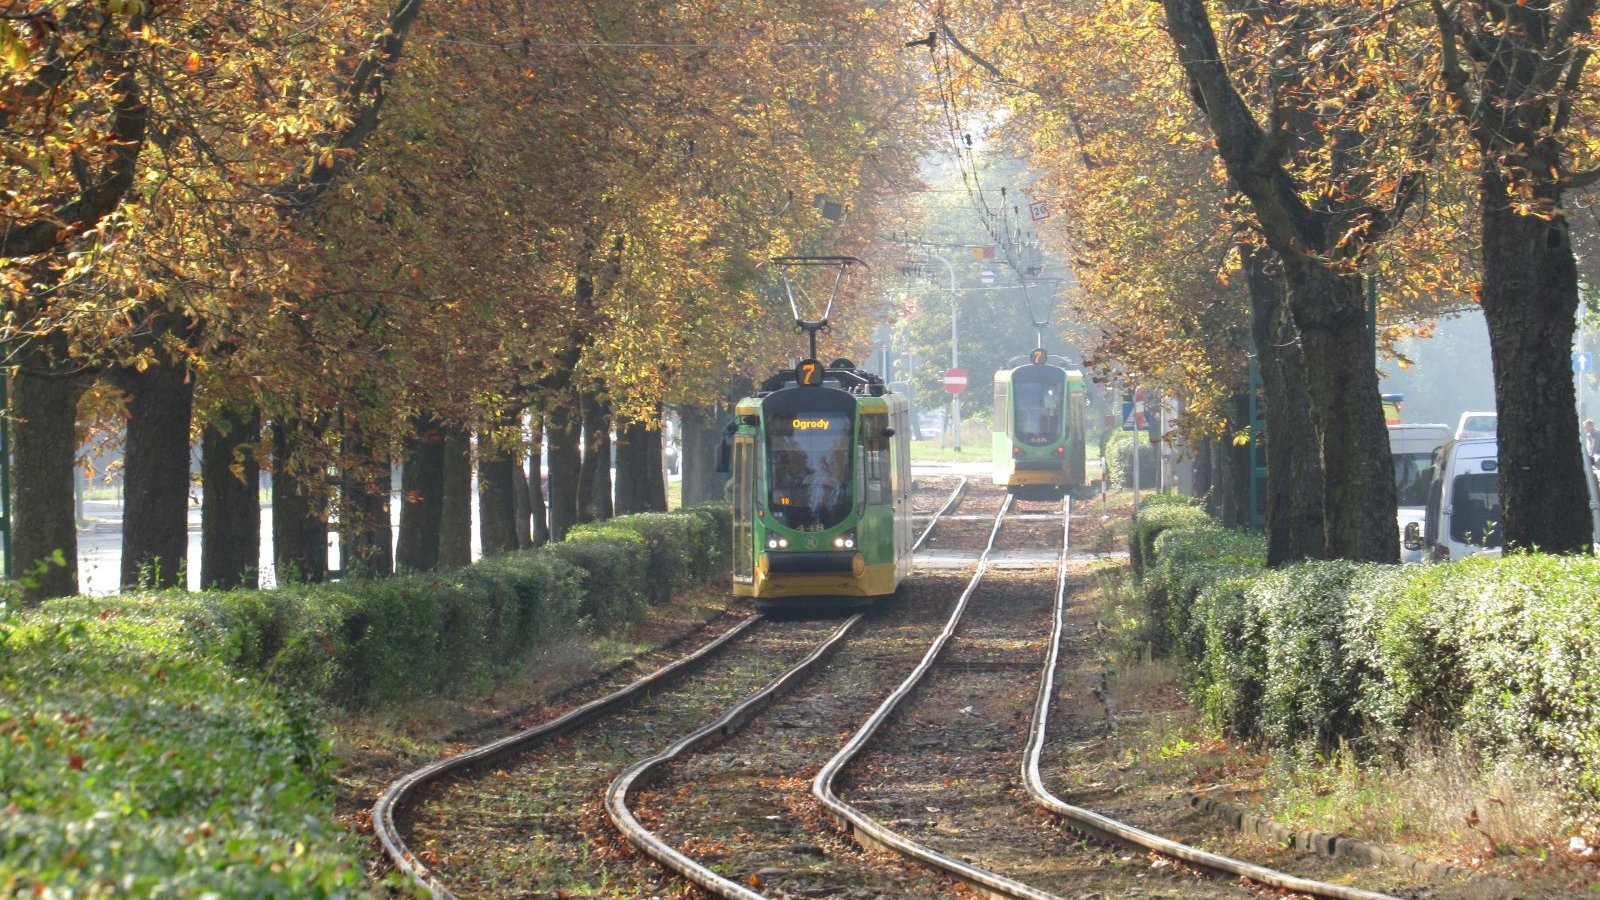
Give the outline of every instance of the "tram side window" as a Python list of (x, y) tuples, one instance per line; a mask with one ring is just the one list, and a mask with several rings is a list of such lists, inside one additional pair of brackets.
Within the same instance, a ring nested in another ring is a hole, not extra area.
[(1014, 433), (1025, 443), (1039, 445), (1054, 443), (1061, 436), (1061, 422), (1063, 409), (1061, 385), (1028, 381), (1013, 384), (1013, 391), (1016, 397)]
[(862, 441), (865, 452), (865, 463), (866, 501), (870, 504), (889, 504), (892, 498), (888, 439), (883, 435), (888, 426), (888, 417), (882, 414), (869, 414), (862, 417)]

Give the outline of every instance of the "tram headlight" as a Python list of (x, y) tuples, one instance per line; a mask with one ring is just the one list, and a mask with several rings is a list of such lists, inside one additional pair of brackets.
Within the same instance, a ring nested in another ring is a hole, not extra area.
[(835, 537), (833, 541), (833, 547), (836, 549), (855, 549), (855, 535), (853, 531), (850, 531)]
[(788, 549), (789, 543), (786, 538), (775, 536), (769, 536), (767, 540), (767, 547), (770, 549)]

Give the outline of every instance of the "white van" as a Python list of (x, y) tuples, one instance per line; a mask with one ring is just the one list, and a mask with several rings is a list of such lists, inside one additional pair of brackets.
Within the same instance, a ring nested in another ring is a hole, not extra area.
[(1416, 548), (1409, 548), (1403, 538), (1409, 524), (1416, 523), (1418, 535), (1425, 521), (1425, 511), (1435, 452), (1451, 438), (1452, 428), (1445, 424), (1393, 424), (1388, 426), (1389, 439), (1396, 491), (1398, 532), (1401, 536), (1401, 562), (1421, 562), (1425, 554), (1420, 542)]
[(1454, 436), (1456, 440), (1464, 440), (1478, 438), (1495, 438), (1497, 434), (1497, 413), (1493, 411), (1468, 411), (1461, 414)]
[[(1498, 442), (1494, 437), (1451, 441), (1440, 448), (1435, 458), (1433, 478), (1429, 487), (1424, 523), (1420, 530), (1408, 526), (1401, 541), (1407, 550), (1424, 550), (1435, 561), (1446, 561), (1473, 555), (1501, 555), (1502, 537), (1499, 527), (1502, 513), (1499, 491)], [(1587, 478), (1593, 538), (1600, 541), (1600, 488), (1592, 474)]]

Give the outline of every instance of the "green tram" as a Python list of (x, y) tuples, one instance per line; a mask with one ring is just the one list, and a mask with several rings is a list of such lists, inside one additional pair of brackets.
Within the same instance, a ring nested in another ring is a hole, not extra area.
[(755, 395), (738, 401), (730, 428), (734, 595), (754, 598), (763, 611), (805, 611), (868, 606), (878, 597), (893, 594), (911, 570), (913, 537), (910, 511), (909, 412), (906, 398), (889, 392), (881, 379), (841, 359), (827, 366), (808, 358), (791, 371), (780, 372), (766, 381)]
[(1011, 367), (996, 372), (994, 386), (993, 441), (994, 482), (1014, 492), (1059, 497), (1085, 484), (1085, 417), (1086, 395), (1082, 372), (1066, 368), (1064, 359), (1048, 356), (1043, 349), (1035, 349), (1025, 365), (1020, 358), (1012, 360)]

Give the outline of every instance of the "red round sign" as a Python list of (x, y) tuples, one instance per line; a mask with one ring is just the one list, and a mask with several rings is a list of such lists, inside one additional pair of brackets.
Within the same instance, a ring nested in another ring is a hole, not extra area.
[(964, 369), (952, 367), (945, 371), (943, 381), (945, 390), (949, 393), (957, 394), (967, 391), (967, 374)]

